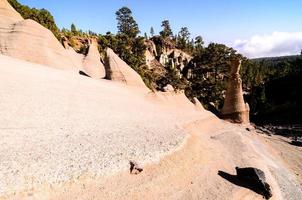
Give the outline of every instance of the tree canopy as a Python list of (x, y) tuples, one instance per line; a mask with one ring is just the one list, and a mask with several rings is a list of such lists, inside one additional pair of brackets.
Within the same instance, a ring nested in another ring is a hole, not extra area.
[(163, 38), (172, 37), (173, 35), (173, 34), (170, 24), (169, 20), (164, 20), (162, 23), (161, 27), (164, 29), (160, 32), (160, 34)]
[(127, 7), (123, 7), (117, 11), (116, 14), (116, 18), (118, 22), (117, 29), (118, 27), (118, 33), (120, 34), (124, 34), (131, 38), (135, 38), (140, 32), (138, 25), (134, 19), (132, 15), (132, 11)]
[(185, 49), (189, 46), (188, 45), (190, 38), (190, 33), (187, 27), (182, 27), (178, 34), (177, 41), (177, 47), (180, 49)]
[[(155, 33), (154, 28), (152, 26), (150, 29), (150, 33), (151, 37), (153, 37)], [(302, 51), (301, 52), (302, 54)]]

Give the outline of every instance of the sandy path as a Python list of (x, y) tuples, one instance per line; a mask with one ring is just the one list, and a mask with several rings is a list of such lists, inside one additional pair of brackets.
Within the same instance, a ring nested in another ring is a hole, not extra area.
[[(235, 173), (234, 166), (252, 166), (261, 168), (265, 171), (268, 181), (272, 187), (273, 193), (273, 199), (287, 199), (299, 200), (302, 196), (302, 192), (298, 186), (293, 186), (296, 180), (280, 180), (274, 174), (282, 172), (284, 166), (274, 159), (266, 156), (267, 151), (264, 144), (257, 144), (263, 139), (253, 133), (245, 131), (244, 127), (239, 127), (220, 121), (215, 118), (210, 118), (191, 124), (186, 128), (191, 135), (183, 149), (167, 156), (159, 162), (144, 167), (144, 171), (138, 175), (130, 175), (128, 171), (121, 172), (113, 176), (109, 176), (92, 179), (88, 177), (83, 177), (60, 186), (50, 188), (46, 187), (38, 193), (25, 193), (12, 199), (39, 199), (62, 200), (66, 199), (81, 200), (108, 199), (224, 199), (245, 199), (247, 200), (264, 198), (248, 189), (237, 186), (217, 175), (219, 169), (231, 174)], [(263, 145), (260, 149), (263, 151), (261, 155), (254, 151), (253, 143), (256, 140), (256, 145)], [(278, 169), (274, 167), (278, 163)], [(290, 177), (290, 173), (286, 174)]]

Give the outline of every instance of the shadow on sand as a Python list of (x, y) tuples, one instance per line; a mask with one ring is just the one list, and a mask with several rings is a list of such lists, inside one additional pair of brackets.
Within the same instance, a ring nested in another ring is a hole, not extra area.
[(232, 175), (223, 171), (218, 171), (218, 175), (232, 183), (238, 186), (246, 188), (251, 190), (257, 193), (258, 194), (263, 196), (264, 198), (269, 199), (269, 197), (264, 197), (266, 196), (263, 192), (263, 191), (258, 185), (258, 184), (252, 181), (242, 180), (236, 175)]

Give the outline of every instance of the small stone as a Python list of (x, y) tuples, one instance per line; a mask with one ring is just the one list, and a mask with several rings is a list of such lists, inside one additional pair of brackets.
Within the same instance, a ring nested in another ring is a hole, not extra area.
[(136, 175), (142, 172), (143, 170), (143, 168), (142, 167), (138, 165), (139, 164), (134, 161), (129, 161), (130, 167), (130, 174), (135, 174)]

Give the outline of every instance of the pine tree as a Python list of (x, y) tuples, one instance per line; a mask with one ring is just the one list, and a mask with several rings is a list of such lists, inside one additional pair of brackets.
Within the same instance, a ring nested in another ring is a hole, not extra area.
[(195, 39), (194, 45), (195, 47), (195, 52), (193, 53), (198, 54), (199, 54), (203, 51), (204, 47), (203, 48), (204, 42), (202, 36), (197, 36)]
[(73, 34), (76, 35), (77, 31), (76, 27), (74, 23), (71, 24), (71, 29), (70, 29)]
[[(151, 37), (153, 37), (155, 33), (154, 28), (152, 26), (150, 30)], [(302, 54), (302, 51), (301, 52)]]
[(123, 7), (117, 11), (116, 14), (116, 18), (118, 22), (118, 26), (117, 26), (119, 35), (120, 34), (123, 34), (131, 38), (135, 38), (140, 32), (138, 26), (132, 15), (132, 11), (128, 8), (127, 7)]
[(168, 20), (164, 20), (162, 23), (161, 27), (163, 27), (163, 29), (160, 33), (160, 34), (163, 38), (172, 37), (173, 35), (173, 34), (170, 24)]
[(190, 36), (190, 34), (187, 27), (182, 27), (179, 33), (178, 32), (178, 37), (177, 44), (178, 48), (183, 49), (183, 50), (187, 48), (189, 42)]

